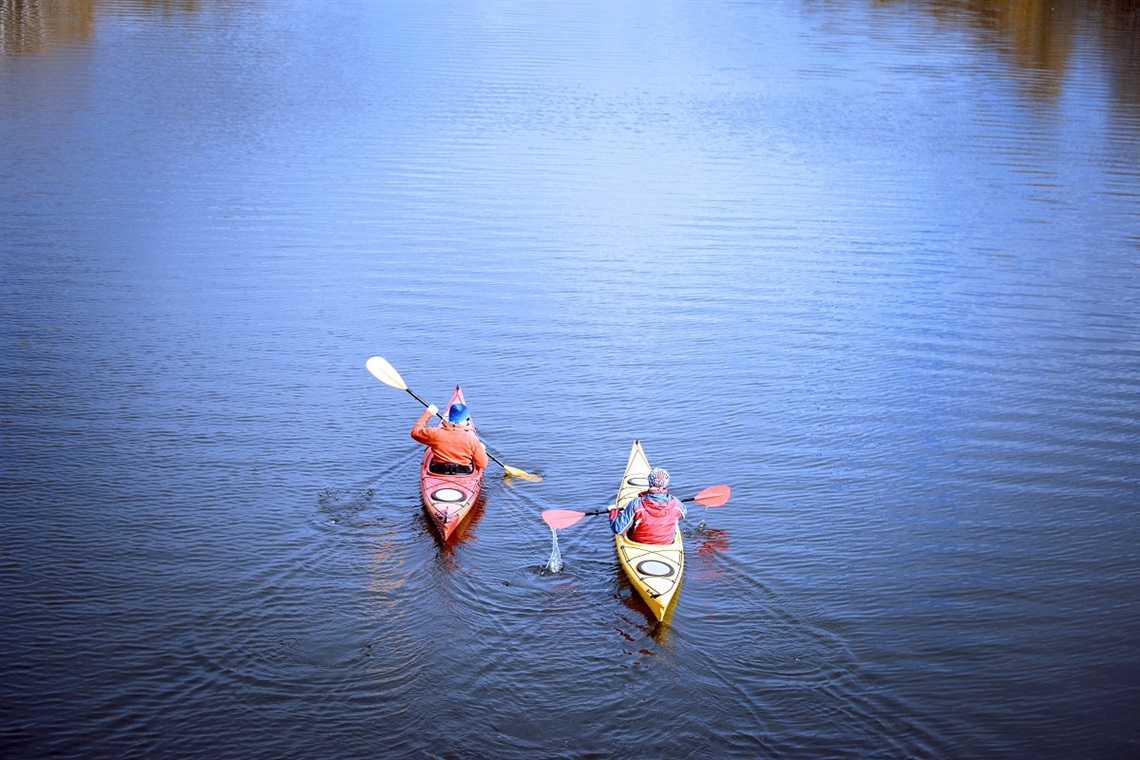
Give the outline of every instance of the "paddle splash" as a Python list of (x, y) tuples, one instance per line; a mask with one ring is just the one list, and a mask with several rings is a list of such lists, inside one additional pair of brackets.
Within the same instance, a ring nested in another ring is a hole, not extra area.
[(563, 566), (560, 554), (557, 537), (557, 531), (551, 526), (552, 540), (552, 551), (545, 569), (551, 573), (559, 573)]

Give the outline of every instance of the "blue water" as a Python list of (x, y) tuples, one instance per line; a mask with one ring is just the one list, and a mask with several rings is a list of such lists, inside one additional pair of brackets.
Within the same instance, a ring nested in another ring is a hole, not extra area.
[[(0, 0), (0, 663), (0, 755), (7, 757), (359, 757), (1120, 758), (1140, 755), (1140, 70), (1134, 2), (1014, 1), (380, 3)], [(551, 573), (546, 508), (597, 509), (612, 499), (634, 437), (682, 497), (727, 482), (733, 498), (686, 521), (687, 572), (668, 623), (658, 625), (621, 576), (605, 522), (590, 517), (558, 534), (562, 570)], [(455, 546), (440, 543), (419, 503), (415, 399), (375, 381), (363, 362), (384, 355), (419, 396), (440, 405), (460, 382), (490, 451), (543, 481), (503, 480), (492, 466), (483, 505)]]

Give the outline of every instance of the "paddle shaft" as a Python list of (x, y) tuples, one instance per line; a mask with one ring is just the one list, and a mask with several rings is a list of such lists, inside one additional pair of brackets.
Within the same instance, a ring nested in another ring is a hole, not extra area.
[[(429, 403), (425, 401), (413, 391), (409, 388), (404, 387), (404, 390), (423, 405), (426, 408), (430, 407)], [(435, 414), (441, 420), (445, 420), (442, 414), (437, 410)]]
[[(617, 507), (587, 512), (581, 512), (574, 510), (547, 510), (542, 513), (543, 520), (554, 530), (567, 528), (579, 522), (584, 517), (608, 513)], [(729, 486), (721, 484), (708, 487), (693, 496), (679, 500), (684, 503), (695, 502), (711, 508), (722, 505), (728, 500), (731, 490)]]
[[(591, 511), (583, 513), (583, 516), (591, 516), (603, 514), (607, 514), (612, 509), (616, 509), (616, 507)], [(697, 497), (694, 496), (678, 500), (684, 503), (689, 503), (697, 501)]]
[[(429, 403), (425, 401), (409, 388), (404, 387), (404, 390), (423, 405), (426, 408), (430, 407)], [(508, 467), (496, 457), (488, 451), (488, 457), (505, 469)], [(444, 416), (437, 410), (435, 414), (441, 421), (445, 421)]]

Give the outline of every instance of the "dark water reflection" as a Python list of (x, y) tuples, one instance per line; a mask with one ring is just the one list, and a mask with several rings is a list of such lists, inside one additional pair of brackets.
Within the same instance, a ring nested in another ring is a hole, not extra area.
[[(191, 0), (0, 0), (0, 587), (3, 757), (1130, 757), (1140, 752), (1140, 407), (1140, 63), (1135, 2), (870, 0), (685, 3), (274, 3)], [(687, 577), (666, 625), (656, 625), (619, 573), (604, 523), (587, 520), (559, 534), (563, 570), (546, 572), (551, 540), (542, 509), (600, 507), (610, 498), (634, 436), (684, 494), (730, 482), (734, 499), (687, 521)], [(540, 483), (489, 478), (484, 502), (459, 540), (442, 546), (419, 505), (413, 400), (371, 379), (363, 360), (385, 354), (417, 392), (436, 403), (460, 381), (490, 447), (503, 461), (545, 475)]]
[[(872, 4), (886, 17), (911, 22), (925, 17), (945, 34), (966, 35), (970, 41), (1009, 65), (1011, 72), (1017, 72), (1024, 94), (1042, 104), (1057, 104), (1063, 95), (1064, 83), (1082, 56), (1091, 54), (1101, 57), (1113, 100), (1119, 104), (1140, 105), (1140, 88), (1138, 72), (1137, 34), (1140, 30), (1140, 6), (1133, 0), (1103, 0), (1091, 2), (1076, 0), (928, 0), (876, 0)], [(829, 4), (819, 4), (825, 16)], [(1085, 49), (1090, 42), (1095, 46), (1091, 49)]]
[[(1060, 99), (1066, 77), (1089, 42), (1096, 46), (1092, 53), (1102, 58), (1112, 101), (1122, 106), (1140, 107), (1140, 54), (1137, 41), (1140, 30), (1140, 7), (1135, 0), (885, 0), (870, 0), (862, 4), (833, 3), (822, 0), (804, 0), (804, 8), (818, 17), (832, 33), (840, 32), (850, 13), (864, 7), (873, 8), (880, 24), (930, 22), (942, 33), (967, 36), (969, 41), (1009, 64), (1012, 71), (1024, 73), (1019, 79), (1027, 96), (1043, 104), (1054, 104)], [(0, 50), (7, 55), (41, 53), (58, 46), (90, 43), (96, 38), (98, 14), (138, 13), (180, 17), (197, 24), (197, 17), (224, 9), (232, 10), (240, 5), (226, 0), (3, 0), (0, 5)], [(860, 25), (847, 31), (858, 34), (874, 31)]]

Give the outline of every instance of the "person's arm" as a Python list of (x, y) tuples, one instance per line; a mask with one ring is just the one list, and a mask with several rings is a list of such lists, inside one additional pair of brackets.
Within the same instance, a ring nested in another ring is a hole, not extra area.
[(476, 468), (483, 469), (487, 467), (489, 460), (484, 444), (477, 440), (475, 445), (472, 459)]
[(431, 441), (433, 431), (426, 426), (431, 417), (438, 412), (438, 408), (433, 405), (429, 405), (424, 411), (416, 422), (411, 430), (411, 437), (418, 442), (428, 445)]
[(634, 510), (633, 505), (638, 497), (633, 497), (620, 512), (613, 509), (610, 510), (610, 525), (611, 529), (614, 534), (621, 534), (628, 530), (632, 524), (634, 515)]

